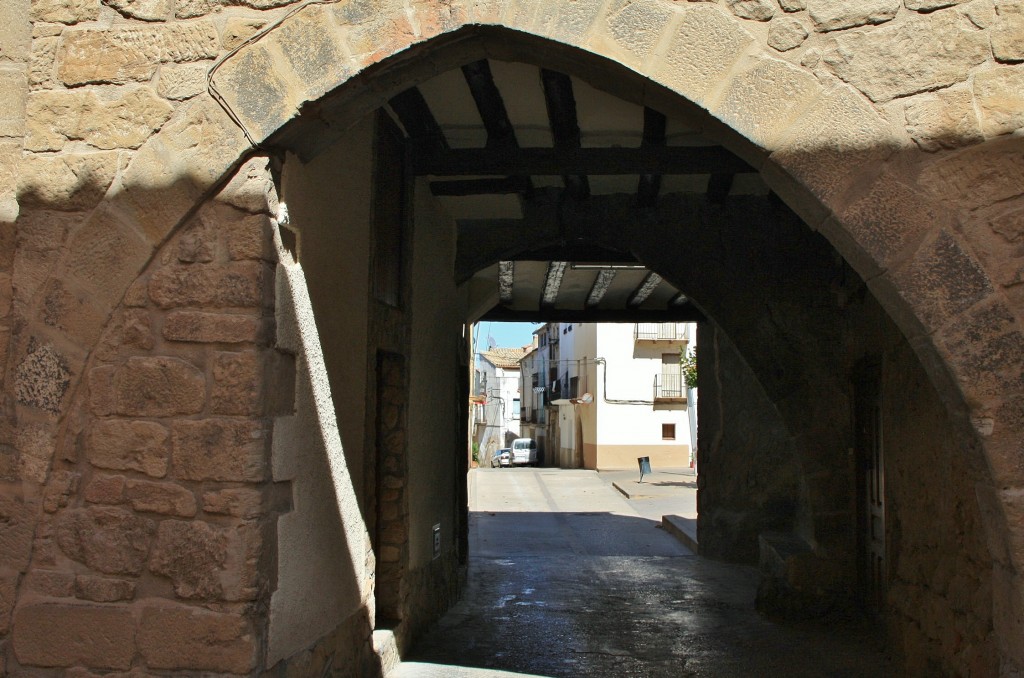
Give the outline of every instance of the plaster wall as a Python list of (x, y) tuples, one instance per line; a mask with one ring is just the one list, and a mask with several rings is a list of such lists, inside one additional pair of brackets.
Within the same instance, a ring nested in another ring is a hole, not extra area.
[(367, 531), (358, 495), (363, 482), (365, 395), (367, 272), (373, 122), (364, 121), (327, 153), (306, 165), (291, 157), (283, 170), (281, 198), (290, 208), (291, 227), (297, 235), (298, 264), (283, 262), (285, 273), (279, 295), (279, 342), (294, 349), (299, 357), (295, 416), (279, 421), (275, 429), (273, 464), (275, 481), (292, 480), (292, 512), (280, 519), (278, 526), (278, 586), (271, 599), (268, 645), (268, 666), (311, 645), (368, 604), (372, 589), (372, 561), (367, 569)]
[(437, 523), (441, 528), (441, 551), (449, 555), (455, 550), (457, 518), (455, 484), (461, 480), (456, 472), (456, 458), (465, 454), (464, 443), (459, 437), (458, 418), (460, 414), (458, 381), (465, 378), (460, 357), (465, 345), (462, 340), (464, 314), (452, 278), (437, 273), (453, 269), (455, 253), (455, 225), (432, 196), (425, 182), (419, 181), (415, 189), (413, 249), (415, 253), (412, 270), (413, 304), (411, 342), (408, 463), (409, 485), (409, 567), (415, 569), (429, 565), (434, 558), (432, 528)]

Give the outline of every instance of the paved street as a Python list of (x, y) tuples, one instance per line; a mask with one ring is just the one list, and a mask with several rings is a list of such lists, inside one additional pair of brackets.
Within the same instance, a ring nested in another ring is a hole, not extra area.
[(543, 469), (480, 469), (470, 472), (470, 561), (468, 583), (462, 599), (389, 678), (414, 678), (428, 676), (501, 676), (503, 671), (522, 676), (829, 676), (889, 676), (888, 664), (861, 628), (824, 629), (817, 625), (782, 625), (765, 620), (752, 609), (758, 578), (754, 569), (699, 559), (661, 528), (653, 513), (662, 511), (693, 515), (693, 477), (660, 475), (642, 493), (634, 492), (636, 474), (608, 475), (588, 471)]

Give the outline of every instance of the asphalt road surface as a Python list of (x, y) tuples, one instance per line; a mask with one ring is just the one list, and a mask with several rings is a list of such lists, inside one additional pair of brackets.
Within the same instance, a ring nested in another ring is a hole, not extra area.
[(780, 624), (758, 616), (753, 605), (758, 579), (756, 569), (700, 559), (661, 529), (640, 500), (628, 500), (593, 471), (543, 469), (480, 469), (470, 472), (470, 559), (467, 585), (461, 599), (388, 678), (501, 676), (505, 675), (623, 677), (697, 676), (884, 677), (893, 673), (872, 631), (859, 623), (829, 628), (821, 624)]

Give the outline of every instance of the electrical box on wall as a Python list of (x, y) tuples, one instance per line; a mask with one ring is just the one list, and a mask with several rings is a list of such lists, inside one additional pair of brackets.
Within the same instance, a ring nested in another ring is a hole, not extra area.
[(432, 529), (433, 537), (433, 558), (435, 559), (439, 557), (441, 549), (441, 524), (435, 524)]

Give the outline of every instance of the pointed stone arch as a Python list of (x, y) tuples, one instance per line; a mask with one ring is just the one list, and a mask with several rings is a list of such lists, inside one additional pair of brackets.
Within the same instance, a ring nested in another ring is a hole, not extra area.
[[(918, 150), (889, 113), (850, 85), (779, 57), (762, 44), (760, 29), (713, 3), (623, 2), (523, 0), (517, 3), (487, 2), (438, 4), (389, 1), (369, 12), (360, 2), (306, 3), (221, 60), (211, 74), (209, 91), (186, 106), (138, 150), (104, 200), (71, 237), (65, 254), (41, 289), (73, 288), (86, 297), (61, 324), (48, 321), (42, 294), (28, 314), (29, 323), (12, 355), (27, 384), (36, 368), (61, 375), (57, 389), (42, 396), (26, 392), (22, 404), (63, 413), (95, 343), (131, 284), (157, 251), (259, 146), (289, 148), (311, 156), (310, 138), (333, 135), (407, 85), (480, 56), (561, 63), (594, 79), (632, 72), (632, 78), (606, 78), (628, 98), (646, 104), (692, 105), (706, 111), (707, 131), (761, 172), (767, 183), (812, 229), (820, 231), (858, 272), (910, 341), (953, 417), (980, 437), (988, 463), (976, 492), (989, 522), (989, 549), (1002, 568), (996, 595), (1024, 608), (1023, 586), (1015, 573), (1024, 565), (1024, 506), (1017, 498), (1024, 483), (1020, 452), (1024, 431), (1024, 336), (1019, 325), (1024, 303), (1015, 290), (1020, 281), (1013, 253), (999, 250), (998, 232), (1016, 223), (1011, 213), (1024, 172), (1021, 138), (998, 138), (934, 156)], [(997, 630), (1006, 639), (1018, 638), (1017, 622), (1008, 614)]]

